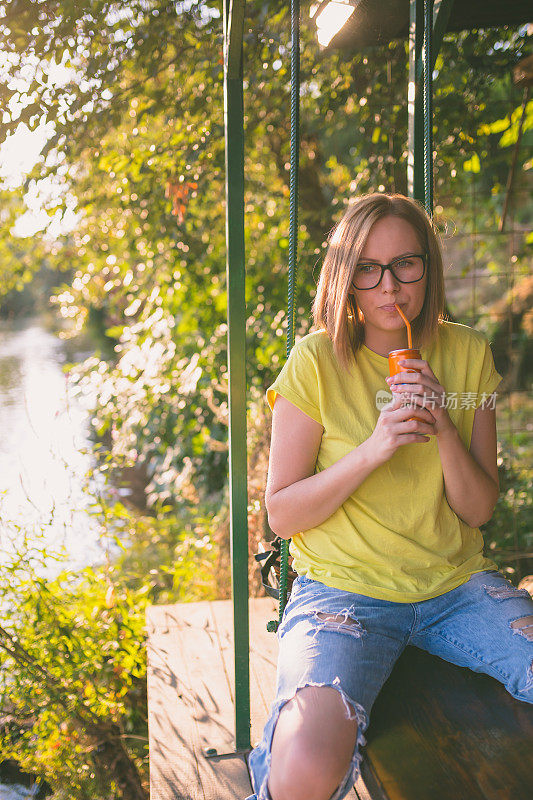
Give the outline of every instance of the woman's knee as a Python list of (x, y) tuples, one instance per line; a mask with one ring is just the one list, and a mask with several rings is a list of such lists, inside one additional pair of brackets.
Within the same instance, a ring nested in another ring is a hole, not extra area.
[(357, 720), (348, 718), (346, 707), (340, 693), (333, 687), (310, 687), (301, 688), (293, 698), (282, 707), (273, 736), (271, 768), (268, 783), (272, 800), (329, 800), (343, 779), (350, 764), (357, 738)]

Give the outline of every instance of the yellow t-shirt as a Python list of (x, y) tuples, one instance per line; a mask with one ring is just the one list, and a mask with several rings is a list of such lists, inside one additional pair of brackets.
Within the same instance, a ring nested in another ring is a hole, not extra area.
[[(443, 594), (466, 582), (471, 574), (488, 569), (498, 569), (497, 564), (483, 556), (483, 538), (479, 529), (467, 526), (450, 507), (445, 495), (443, 474), (436, 439), (432, 436), (427, 443), (412, 443), (401, 446), (387, 462), (374, 470), (340, 508), (321, 524), (294, 535), (289, 546), (295, 571), (333, 587), (376, 598), (401, 602), (421, 601)], [(363, 345), (349, 370), (342, 369), (335, 358), (331, 342), (325, 330), (306, 335), (296, 344), (276, 380), (267, 390), (268, 402), (272, 410), (277, 394), (283, 396), (324, 427), (314, 473), (326, 469), (363, 442), (373, 433), (382, 406), (393, 397), (384, 378), (389, 374), (388, 359)], [(465, 445), (469, 449), (475, 410), (499, 385), (501, 377), (496, 371), (488, 342), (482, 334), (464, 325), (442, 322), (433, 343), (420, 351), (446, 392), (448, 411)]]

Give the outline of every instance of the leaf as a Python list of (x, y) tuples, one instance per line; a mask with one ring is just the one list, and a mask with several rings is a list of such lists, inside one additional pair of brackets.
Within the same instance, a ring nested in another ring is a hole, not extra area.
[(476, 152), (472, 157), (468, 160), (463, 163), (463, 168), (466, 172), (479, 173), (481, 169), (480, 159)]

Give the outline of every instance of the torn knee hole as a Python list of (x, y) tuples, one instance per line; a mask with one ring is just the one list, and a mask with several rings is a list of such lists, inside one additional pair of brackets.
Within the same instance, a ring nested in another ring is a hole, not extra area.
[(315, 617), (323, 622), (325, 627), (329, 627), (336, 630), (349, 633), (358, 637), (362, 636), (364, 628), (359, 621), (350, 617), (347, 613), (331, 613), (316, 611), (314, 613)]
[(520, 597), (530, 597), (529, 593), (526, 589), (515, 587), (511, 584), (504, 586), (495, 586), (483, 585), (484, 588), (491, 597), (498, 600), (502, 600)]
[(523, 636), (529, 641), (533, 641), (533, 615), (529, 615), (510, 622), (510, 627), (512, 628), (514, 633), (517, 633)]

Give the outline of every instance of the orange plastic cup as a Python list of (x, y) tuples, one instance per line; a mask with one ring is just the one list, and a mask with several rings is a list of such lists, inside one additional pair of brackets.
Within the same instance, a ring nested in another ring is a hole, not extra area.
[[(400, 359), (420, 359), (421, 355), (420, 350), (415, 348), (411, 349), (407, 348), (391, 351), (388, 356), (389, 368), (390, 375), (391, 377), (401, 372), (421, 372), (421, 369), (409, 368), (402, 366), (398, 363)], [(409, 418), (410, 421), (412, 419), (423, 422), (427, 421), (419, 417), (414, 416)]]

